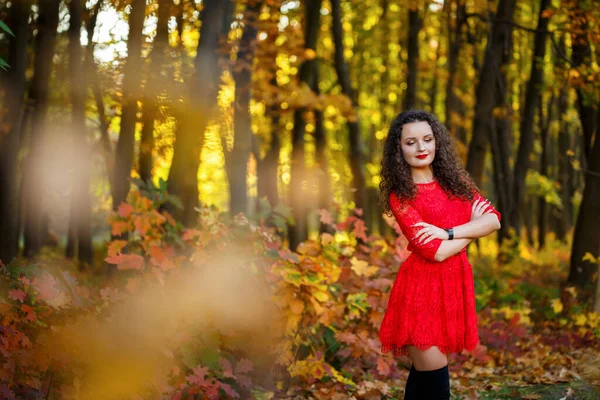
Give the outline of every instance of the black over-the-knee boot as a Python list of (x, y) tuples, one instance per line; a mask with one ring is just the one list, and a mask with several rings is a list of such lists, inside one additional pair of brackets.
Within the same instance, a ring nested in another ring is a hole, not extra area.
[(406, 383), (404, 396), (404, 400), (415, 400), (419, 399), (417, 391), (418, 372), (413, 365), (410, 370)]
[(418, 374), (417, 379), (417, 384), (419, 397), (417, 398), (424, 400), (450, 400), (450, 389), (448, 365), (447, 365), (439, 369), (430, 371), (417, 371)]

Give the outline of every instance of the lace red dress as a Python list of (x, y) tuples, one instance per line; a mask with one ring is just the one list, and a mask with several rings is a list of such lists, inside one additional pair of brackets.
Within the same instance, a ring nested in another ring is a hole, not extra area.
[[(412, 345), (424, 350), (435, 344), (443, 353), (457, 353), (464, 349), (471, 350), (475, 348), (479, 341), (476, 312), (473, 271), (466, 254), (466, 249), (440, 262), (433, 260), (442, 240), (434, 239), (422, 246), (412, 239), (422, 226), (412, 227), (415, 223), (423, 221), (441, 228), (447, 228), (464, 224), (470, 221), (472, 202), (483, 197), (477, 192), (471, 202), (447, 195), (438, 182), (433, 182), (417, 185), (418, 194), (415, 199), (401, 202), (393, 192), (390, 196), (390, 207), (403, 233), (408, 239), (408, 250), (413, 252), (401, 265), (393, 286), (379, 332), (379, 337), (382, 344), (382, 353), (393, 351), (395, 355), (407, 354), (407, 346)], [(501, 215), (490, 205), (488, 210), (496, 214), (500, 221)]]

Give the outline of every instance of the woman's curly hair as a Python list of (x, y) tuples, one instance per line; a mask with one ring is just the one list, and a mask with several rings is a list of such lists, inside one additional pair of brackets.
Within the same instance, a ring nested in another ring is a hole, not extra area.
[(422, 110), (408, 110), (397, 115), (390, 125), (387, 138), (384, 145), (383, 157), (381, 162), (380, 201), (385, 213), (390, 215), (389, 196), (393, 192), (401, 199), (414, 199), (417, 193), (417, 188), (412, 178), (411, 168), (402, 155), (401, 146), (401, 135), (404, 124), (425, 121), (430, 125), (436, 142), (436, 152), (432, 165), (434, 177), (448, 194), (467, 200), (472, 200), (474, 195), (478, 190), (469, 174), (462, 166), (450, 134), (434, 115)]

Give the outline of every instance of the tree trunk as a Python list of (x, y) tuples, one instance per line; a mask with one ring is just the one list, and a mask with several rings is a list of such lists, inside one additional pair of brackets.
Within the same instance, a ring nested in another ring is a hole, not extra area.
[[(548, 103), (547, 114), (548, 116), (544, 124), (543, 107), (543, 100), (540, 94), (539, 107), (538, 106), (539, 114), (539, 126), (541, 126), (541, 141), (542, 151), (540, 163), (540, 174), (543, 176), (549, 177), (548, 164), (549, 164), (550, 138), (549, 130), (552, 119), (552, 112), (554, 100), (554, 96), (551, 97)], [(544, 197), (539, 198), (538, 221), (538, 244), (540, 250), (545, 246), (545, 239), (547, 230), (548, 214), (547, 210), (548, 206)]]
[(123, 72), (123, 98), (119, 139), (117, 144), (115, 158), (115, 170), (113, 204), (113, 209), (117, 210), (120, 204), (126, 200), (130, 185), (130, 178), (134, 155), (135, 133), (138, 108), (137, 103), (140, 96), (140, 90), (142, 62), (141, 53), (143, 36), (142, 32), (145, 15), (145, 0), (132, 0), (129, 18), (129, 32), (127, 42), (127, 58)]
[[(366, 189), (364, 164), (364, 152), (358, 116), (358, 97), (352, 89), (348, 71), (348, 67), (344, 59), (342, 20), (340, 0), (331, 0), (332, 14), (332, 28), (335, 47), (335, 70), (343, 92), (351, 101), (356, 114), (354, 119), (348, 120), (347, 125), (349, 130), (350, 160), (350, 167), (353, 175), (352, 186), (354, 190), (354, 202), (356, 208), (361, 209), (365, 212), (366, 200)], [(371, 224), (371, 221), (367, 217), (364, 222), (368, 228)]]
[[(303, 188), (306, 177), (304, 136), (306, 123), (303, 115), (307, 112), (306, 108), (299, 108), (294, 111), (294, 126), (292, 134), (292, 145), (290, 191), (290, 204), (295, 224), (289, 227), (289, 248), (295, 250), (299, 244), (308, 238), (307, 215), (307, 194)], [(320, 25), (321, 0), (307, 0), (305, 7), (305, 48), (315, 51)], [(313, 82), (315, 69), (313, 65), (317, 61), (313, 59), (304, 61), (300, 68), (299, 79), (301, 84), (303, 83), (311, 87)]]
[[(515, 204), (520, 204), (523, 200), (525, 196), (525, 182), (526, 174), (529, 168), (529, 159), (533, 146), (534, 138), (533, 127), (536, 107), (540, 88), (543, 83), (543, 61), (546, 49), (546, 31), (548, 26), (549, 18), (543, 14), (548, 7), (551, 0), (541, 0), (537, 28), (534, 41), (534, 58), (532, 62), (530, 77), (526, 89), (526, 97), (520, 127), (520, 138), (517, 156), (514, 168), (513, 195)], [(515, 231), (518, 237), (520, 231), (522, 216), (518, 207), (513, 208), (514, 213), (510, 220), (513, 224)]]
[(195, 63), (195, 71), (189, 85), (190, 91), (183, 104), (184, 109), (177, 127), (173, 158), (168, 180), (168, 187), (170, 193), (180, 198), (183, 205), (183, 210), (172, 210), (176, 217), (187, 226), (195, 225), (197, 213), (194, 208), (197, 207), (199, 199), (197, 175), (200, 162), (200, 152), (203, 144), (204, 132), (217, 101), (221, 73), (221, 69), (218, 65), (218, 58), (219, 38), (224, 27), (228, 27), (231, 14), (226, 12), (229, 1), (215, 0), (205, 0), (200, 16), (202, 22)]
[(169, 44), (168, 27), (171, 8), (173, 0), (160, 0), (158, 3), (158, 9), (157, 32), (154, 42), (154, 46), (150, 55), (149, 70), (146, 86), (145, 95), (142, 106), (142, 127), (139, 156), (139, 162), (140, 178), (151, 186), (152, 175), (154, 142), (154, 124), (158, 111), (158, 98), (160, 91), (165, 88), (167, 83), (162, 74), (166, 50)]
[(32, 124), (30, 142), (30, 149), (25, 162), (23, 195), (24, 199), (24, 234), (25, 240), (24, 255), (31, 258), (40, 251), (44, 241), (42, 221), (44, 212), (45, 185), (42, 174), (45, 143), (44, 127), (48, 110), (49, 85), (52, 70), (59, 14), (59, 0), (39, 0), (39, 14), (37, 22), (38, 31), (35, 42), (35, 51), (34, 74), (31, 85), (30, 98), (33, 104)]
[(466, 8), (466, 2), (456, 0), (456, 17), (452, 19), (452, 2), (448, 3), (447, 13), (448, 25), (448, 77), (446, 85), (445, 110), (445, 124), (450, 133), (456, 137), (456, 127), (452, 120), (452, 115), (456, 109), (457, 97), (454, 92), (454, 79), (456, 75), (460, 52), (462, 45), (462, 27), (465, 22)]
[(23, 110), (24, 110), (25, 74), (27, 63), (27, 44), (29, 36), (28, 20), (31, 9), (31, 1), (18, 1), (13, 4), (9, 11), (7, 24), (16, 36), (8, 36), (9, 45), (8, 58), (9, 68), (3, 81), (4, 95), (3, 104), (5, 114), (4, 121), (6, 132), (0, 136), (0, 239), (0, 261), (7, 265), (18, 254), (18, 239), (19, 233), (18, 225), (19, 206), (18, 197), (19, 189), (18, 178), (19, 168), (18, 155), (21, 147)]
[(515, 8), (515, 0), (500, 0), (497, 7), (498, 12), (496, 18), (507, 23), (493, 23), (490, 27), (483, 64), (479, 76), (476, 92), (476, 107), (471, 140), (469, 144), (467, 163), (467, 170), (473, 178), (477, 186), (481, 185), (488, 142), (491, 128), (490, 124), (493, 114), (497, 76), (503, 65), (499, 65), (504, 52), (509, 53), (512, 46), (512, 21)]
[(556, 210), (560, 217), (558, 233), (558, 238), (564, 241), (568, 232), (572, 225), (572, 218), (573, 212), (572, 208), (570, 184), (573, 177), (573, 170), (568, 153), (571, 148), (570, 143), (570, 134), (567, 123), (565, 121), (566, 115), (568, 108), (568, 89), (566, 85), (561, 90), (558, 101), (558, 114), (559, 122), (558, 145), (558, 181), (560, 185), (560, 193), (561, 201), (563, 206), (562, 210)]
[[(407, 87), (404, 102), (404, 109), (407, 110), (417, 107), (417, 76), (419, 56), (419, 41), (418, 37), (422, 22), (419, 15), (419, 11), (417, 7), (417, 3), (413, 3), (409, 12), (408, 43), (407, 78)], [(334, 0), (332, 3), (332, 15), (333, 13), (333, 3), (337, 1), (339, 4), (339, 0)]]
[[(315, 123), (315, 129), (314, 133), (315, 143), (315, 150), (316, 166), (318, 177), (318, 193), (317, 208), (322, 209), (329, 210), (331, 206), (331, 181), (328, 170), (328, 163), (326, 155), (327, 144), (324, 124), (323, 111), (314, 109)], [(319, 71), (319, 62), (313, 63), (314, 73), (314, 79), (311, 86), (313, 91), (318, 95), (321, 93), (319, 87), (320, 76)], [(319, 233), (327, 232), (331, 233), (331, 227), (327, 224), (320, 223)]]
[(252, 123), (250, 112), (250, 107), (253, 64), (256, 48), (256, 39), (258, 31), (257, 23), (259, 14), (263, 3), (261, 0), (251, 0), (247, 6), (244, 21), (245, 26), (239, 45), (237, 57), (237, 67), (234, 77), (236, 90), (234, 104), (234, 142), (231, 157), (231, 168), (229, 176), (230, 198), (230, 209), (232, 216), (241, 213), (248, 214), (247, 175), (247, 168), (253, 140)]
[[(98, 69), (94, 56), (95, 42), (89, 40), (86, 47), (85, 60), (86, 81), (91, 88), (96, 105), (100, 127), (100, 143), (101, 151), (105, 164), (107, 179), (109, 184), (111, 196), (114, 196), (114, 155), (112, 145), (108, 133), (110, 124), (105, 111), (103, 96), (100, 86)], [(98, 16), (104, 0), (99, 0), (96, 4), (87, 21), (86, 27), (88, 38), (93, 38)]]
[(91, 207), (90, 184), (91, 154), (88, 147), (85, 123), (86, 86), (84, 76), (84, 67), (80, 39), (81, 33), (83, 5), (82, 0), (71, 0), (69, 4), (70, 17), (68, 34), (69, 38), (69, 72), (71, 80), (70, 94), (72, 106), (72, 133), (76, 151), (73, 159), (75, 167), (73, 173), (67, 247), (66, 256), (70, 258), (75, 257), (75, 247), (81, 264), (93, 265), (93, 255), (91, 231)]
[[(583, 131), (583, 166), (585, 167), (590, 158), (590, 154), (592, 143), (593, 134), (596, 129), (595, 122), (595, 111), (592, 104), (586, 101), (586, 89), (581, 87), (576, 88), (577, 98), (577, 103), (581, 124)], [(572, 68), (576, 70), (584, 64), (591, 65), (591, 48), (587, 36), (589, 29), (587, 19), (581, 18), (574, 22), (581, 25), (571, 29), (572, 52)], [(583, 15), (583, 10), (578, 10)]]
[(600, 251), (600, 211), (600, 168), (600, 142), (597, 132), (591, 154), (588, 156), (589, 164), (585, 174), (585, 187), (576, 223), (571, 254), (570, 267), (567, 283), (581, 287), (585, 287), (593, 281), (593, 276), (599, 266), (589, 260), (583, 261), (584, 254), (589, 253), (598, 258)]
[(269, 149), (264, 158), (257, 163), (257, 173), (258, 177), (257, 188), (259, 200), (265, 196), (272, 209), (280, 203), (278, 192), (278, 181), (277, 172), (281, 147), (280, 143), (279, 118), (279, 108), (276, 104), (269, 108), (268, 115), (271, 122), (271, 141)]

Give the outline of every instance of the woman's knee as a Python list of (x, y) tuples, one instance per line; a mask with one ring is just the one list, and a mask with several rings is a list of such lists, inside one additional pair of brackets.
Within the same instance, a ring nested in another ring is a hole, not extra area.
[(418, 371), (427, 371), (436, 370), (448, 365), (448, 361), (446, 355), (440, 351), (437, 346), (433, 346), (425, 350), (421, 350), (413, 346), (409, 346), (408, 349), (409, 355), (415, 367)]

